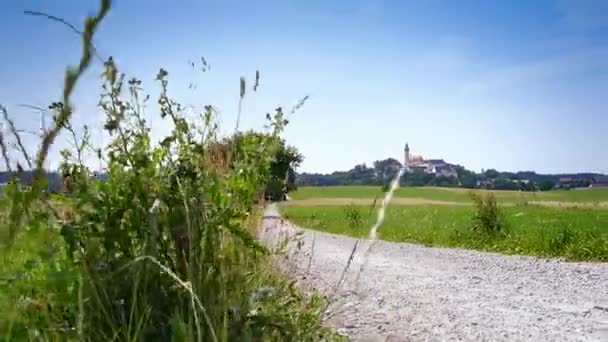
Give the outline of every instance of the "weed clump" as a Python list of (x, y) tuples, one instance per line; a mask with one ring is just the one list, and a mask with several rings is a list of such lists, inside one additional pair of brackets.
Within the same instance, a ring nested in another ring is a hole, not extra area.
[(348, 225), (350, 229), (357, 230), (358, 230), (362, 227), (363, 223), (363, 218), (361, 212), (359, 208), (353, 204), (350, 205), (344, 208), (344, 215)]
[(472, 228), (473, 230), (488, 234), (497, 234), (503, 232), (505, 228), (505, 217), (504, 213), (498, 204), (495, 196), (491, 192), (484, 195), (473, 193), (469, 194), (473, 200), (475, 211), (473, 218)]

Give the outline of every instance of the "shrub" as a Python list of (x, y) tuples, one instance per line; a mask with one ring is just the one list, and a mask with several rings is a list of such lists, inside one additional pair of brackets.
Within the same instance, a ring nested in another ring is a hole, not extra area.
[(351, 229), (360, 229), (362, 226), (363, 222), (362, 215), (360, 211), (359, 207), (356, 206), (352, 204), (344, 208), (345, 215), (348, 225)]
[(505, 229), (505, 220), (504, 213), (498, 204), (494, 194), (488, 192), (485, 196), (480, 194), (470, 193), (470, 195), (474, 203), (475, 211), (472, 228), (474, 230), (489, 234), (494, 234), (499, 233)]

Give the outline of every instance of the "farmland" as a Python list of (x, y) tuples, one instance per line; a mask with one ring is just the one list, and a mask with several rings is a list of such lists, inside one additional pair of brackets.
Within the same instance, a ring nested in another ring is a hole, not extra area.
[[(468, 191), (460, 189), (425, 188), (401, 188), (396, 191), (394, 201), (387, 210), (385, 221), (379, 231), (379, 238), (383, 240), (418, 243), (430, 246), (457, 247), (511, 254), (522, 254), (546, 257), (559, 257), (571, 260), (595, 260), (608, 261), (608, 208), (605, 204), (608, 199), (608, 190), (577, 190), (536, 193), (523, 193), (508, 191), (492, 191), (503, 215), (504, 227), (498, 234), (486, 234), (472, 229), (476, 211)], [(376, 220), (376, 213), (382, 192), (377, 187), (341, 187), (313, 188), (300, 188), (292, 194), (292, 201), (282, 205), (282, 213), (294, 223), (307, 228), (363, 238)], [(484, 196), (491, 191), (477, 191)]]
[[(493, 193), (499, 201), (506, 202), (519, 203), (524, 200), (529, 201), (554, 202), (596, 204), (608, 203), (608, 189), (561, 190), (542, 192), (499, 191), (481, 190), (473, 190), (458, 188), (414, 187), (407, 187), (397, 189), (394, 196), (398, 198), (413, 198), (465, 203), (470, 203), (471, 199), (468, 193), (471, 191), (478, 193)], [(382, 191), (380, 187), (374, 186), (336, 186), (332, 187), (302, 187), (290, 195), (294, 200), (307, 199), (330, 198), (367, 198), (372, 199), (382, 196)]]

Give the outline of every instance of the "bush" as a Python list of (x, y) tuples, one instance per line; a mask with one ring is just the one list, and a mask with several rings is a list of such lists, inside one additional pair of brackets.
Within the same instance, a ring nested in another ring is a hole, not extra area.
[(499, 233), (505, 229), (505, 217), (504, 213), (498, 205), (494, 194), (488, 193), (484, 196), (480, 194), (472, 193), (470, 195), (474, 203), (475, 211), (472, 228), (473, 230), (482, 232), (488, 234), (494, 234)]
[(363, 224), (363, 219), (359, 207), (355, 206), (356, 205), (351, 204), (344, 209), (345, 215), (348, 225), (351, 229), (353, 229), (357, 230), (361, 228)]

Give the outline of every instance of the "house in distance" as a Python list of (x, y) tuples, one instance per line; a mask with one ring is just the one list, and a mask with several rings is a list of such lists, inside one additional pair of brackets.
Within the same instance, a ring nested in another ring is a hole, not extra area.
[(404, 150), (404, 166), (407, 172), (411, 172), (420, 171), (438, 176), (453, 177), (457, 176), (455, 165), (450, 164), (446, 162), (442, 159), (431, 159), (425, 160), (422, 156), (416, 155), (411, 155), (410, 150), (408, 143), (406, 143)]

